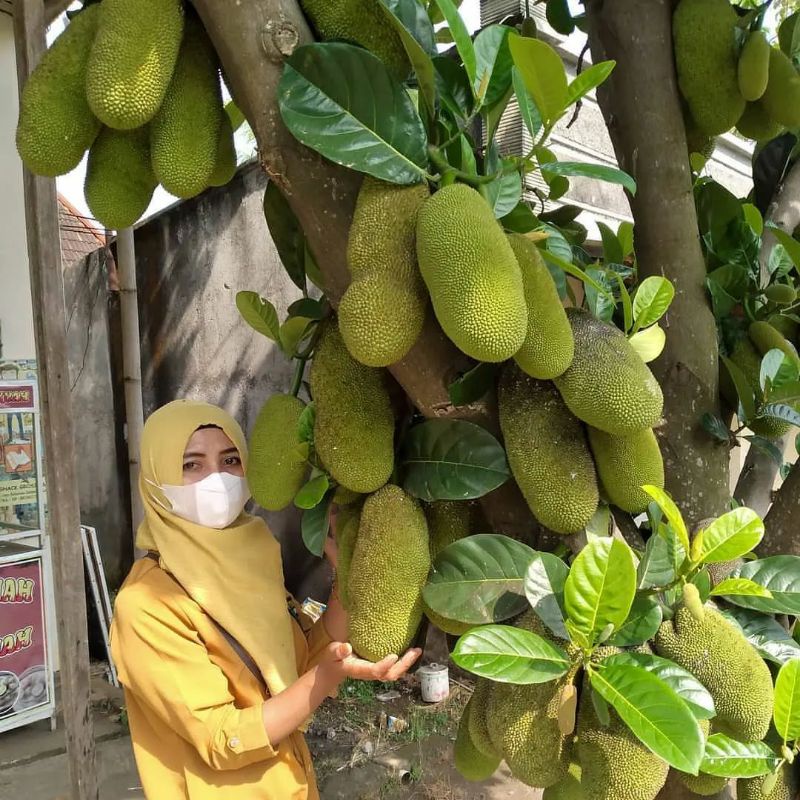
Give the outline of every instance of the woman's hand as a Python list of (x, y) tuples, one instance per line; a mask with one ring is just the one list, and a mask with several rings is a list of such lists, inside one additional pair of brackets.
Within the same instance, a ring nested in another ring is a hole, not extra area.
[(351, 644), (342, 642), (333, 642), (328, 647), (325, 660), (319, 666), (333, 682), (338, 684), (348, 677), (359, 680), (388, 682), (397, 680), (402, 677), (420, 656), (423, 651), (419, 648), (414, 648), (406, 652), (401, 658), (394, 654), (389, 655), (380, 661), (375, 663), (355, 657)]

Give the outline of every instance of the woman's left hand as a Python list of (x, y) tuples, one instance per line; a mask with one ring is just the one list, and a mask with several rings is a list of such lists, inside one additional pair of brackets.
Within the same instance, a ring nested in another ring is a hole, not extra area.
[(338, 558), (338, 549), (335, 536), (336, 528), (336, 521), (337, 507), (332, 504), (329, 513), (329, 531), (324, 544), (324, 554), (334, 570), (337, 570)]

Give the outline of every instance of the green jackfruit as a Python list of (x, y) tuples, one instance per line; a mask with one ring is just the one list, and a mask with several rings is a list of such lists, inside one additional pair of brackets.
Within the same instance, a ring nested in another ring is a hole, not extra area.
[(400, 37), (374, 0), (301, 0), (301, 5), (322, 40), (341, 39), (357, 43), (380, 58), (395, 78), (402, 81), (409, 76), (410, 64)]
[(583, 426), (567, 408), (558, 392), (551, 383), (538, 381), (522, 373), (517, 367), (510, 365), (504, 370), (498, 390), (499, 416), (511, 470), (533, 514), (542, 525), (557, 533), (572, 533), (583, 529), (595, 513), (599, 502), (599, 493), (595, 468)]
[(92, 5), (73, 18), (65, 30), (45, 53), (23, 87), (20, 99), (20, 110), (16, 136), (16, 145), (20, 156), (28, 169), (35, 174), (52, 177), (68, 173), (78, 165), (100, 130), (101, 124), (92, 113), (86, 100), (85, 89), (86, 66), (90, 47), (96, 32), (101, 6)]
[(469, 721), (472, 713), (473, 700), (471, 699), (464, 708), (459, 724), (454, 749), (454, 764), (458, 772), (466, 779), (472, 781), (482, 781), (488, 779), (497, 769), (500, 765), (500, 758), (486, 756), (476, 747), (471, 738)]
[(664, 488), (664, 469), (663, 460), (655, 434), (650, 428), (623, 436), (614, 436), (590, 427), (588, 431), (589, 441), (601, 483), (611, 503), (630, 513), (638, 513), (646, 510), (652, 498), (640, 488), (644, 485), (653, 485)]
[(661, 388), (650, 370), (620, 330), (595, 318), (585, 311), (569, 308), (567, 312), (575, 338), (575, 355), (572, 363), (565, 373), (554, 380), (566, 404), (575, 416), (592, 426), (611, 434), (626, 434), (653, 427), (662, 416), (663, 398)]
[(668, 764), (644, 746), (619, 717), (613, 709), (609, 709), (610, 723), (605, 727), (598, 719), (590, 697), (591, 689), (585, 679), (578, 718), (576, 750), (582, 771), (581, 783), (586, 800), (654, 800), (666, 782), (669, 769)]
[(125, 130), (141, 127), (154, 117), (164, 99), (176, 63), (184, 29), (183, 5), (181, 0), (103, 0), (97, 34), (92, 46), (86, 76), (86, 96), (93, 113), (108, 127)]
[(787, 56), (792, 57), (792, 48), (796, 26), (800, 16), (800, 11), (796, 11), (784, 19), (781, 23), (778, 30), (778, 39), (780, 48)]
[(709, 136), (717, 136), (731, 129), (744, 112), (745, 102), (739, 90), (735, 33), (738, 18), (728, 0), (681, 0), (673, 15), (673, 39), (679, 87), (700, 130)]
[(424, 324), (427, 304), (427, 294), (417, 265), (415, 245), (415, 233), (417, 214), (429, 191), (425, 183), (408, 186), (396, 186), (367, 176), (361, 186), (349, 235), (347, 256), (352, 281), (342, 298), (338, 311), (340, 331), (351, 355), (360, 362), (373, 367), (387, 366), (403, 358), (417, 340)]
[(542, 795), (542, 800), (585, 800), (585, 796), (581, 784), (581, 777), (582, 771), (579, 765), (573, 763), (570, 765), (568, 774), (559, 782), (545, 790)]
[(766, 299), (778, 305), (790, 305), (797, 299), (797, 292), (793, 287), (786, 284), (777, 283), (768, 287), (764, 292)]
[(247, 478), (252, 496), (264, 509), (278, 511), (288, 506), (305, 481), (308, 470), (306, 454), (299, 438), (298, 423), (306, 405), (293, 395), (273, 394), (262, 407), (252, 429), (249, 441), (249, 458)]
[(571, 328), (567, 319), (565, 310), (561, 303), (555, 283), (536, 246), (530, 239), (518, 234), (510, 234), (509, 240), (521, 270), (528, 317), (527, 335), (522, 346), (514, 358), (523, 371), (535, 378), (551, 379), (563, 373), (571, 363), (574, 352), (574, 342)]
[(232, 179), (236, 172), (237, 160), (234, 138), (234, 133), (229, 115), (223, 111), (221, 118), (217, 153), (214, 170), (209, 179), (209, 186), (221, 186), (226, 184)]
[[(710, 775), (702, 772), (695, 776), (691, 774), (681, 772), (676, 770), (678, 776), (681, 782), (692, 792), (700, 796), (707, 796), (714, 795), (721, 791), (728, 783), (728, 778)], [(709, 720), (699, 720), (698, 723), (703, 735), (706, 740), (710, 734), (711, 728)]]
[(800, 784), (795, 766), (784, 764), (779, 772), (777, 781), (769, 794), (763, 794), (762, 787), (767, 776), (762, 776), (737, 780), (737, 794), (738, 800), (797, 800)]
[(755, 346), (762, 356), (766, 355), (771, 349), (778, 349), (786, 355), (800, 368), (800, 358), (795, 348), (778, 330), (768, 323), (763, 321), (756, 321), (750, 324), (748, 331), (748, 335)]
[(744, 99), (749, 102), (756, 101), (763, 95), (767, 85), (769, 73), (770, 51), (770, 45), (764, 30), (757, 30), (750, 34), (742, 50), (738, 63), (738, 78), (740, 91)]
[(766, 90), (761, 101), (766, 112), (773, 120), (787, 127), (800, 127), (800, 77), (790, 58), (779, 49), (772, 47), (770, 54), (769, 79)]
[(417, 250), (420, 270), (429, 291), (435, 313), (445, 333), (467, 355), (484, 362), (502, 362), (515, 355), (526, 339), (528, 321), (522, 275), (513, 250), (487, 203), (477, 191), (463, 184), (453, 184), (440, 190), (424, 203), (418, 214), (417, 231)]
[(500, 760), (501, 756), (491, 739), (488, 728), (488, 720), (487, 716), (491, 694), (494, 684), (490, 679), (479, 678), (476, 683), (475, 689), (470, 701), (471, 711), (469, 722), (469, 730), (471, 739), (476, 748), (486, 757)]
[(473, 624), (465, 623), (455, 620), (447, 618), (435, 612), (423, 600), (423, 612), (430, 622), (437, 628), (445, 633), (455, 636), (460, 636), (466, 633), (474, 627), (477, 627)]
[(348, 587), (350, 606), (349, 629), (351, 642), (357, 654), (372, 661), (378, 661), (389, 654), (402, 654), (412, 642), (422, 619), (422, 591), (428, 576), (430, 562), (427, 523), (419, 503), (397, 486), (387, 485), (368, 498), (363, 506), (356, 544), (351, 563)]
[(149, 133), (146, 127), (130, 131), (118, 131), (108, 128), (102, 130), (90, 148), (84, 185), (84, 193), (87, 205), (95, 218), (107, 229), (118, 230), (132, 226), (146, 211), (157, 185), (150, 161)]
[(430, 535), (431, 560), (434, 561), (441, 551), (450, 544), (458, 540), (479, 532), (480, 512), (476, 503), (465, 501), (438, 501), (426, 505), (425, 509)]
[(359, 530), (361, 512), (358, 506), (348, 506), (338, 509), (335, 530), (335, 536), (337, 547), (337, 577), (339, 597), (345, 610), (350, 608), (349, 591), (349, 582), (350, 568)]
[(184, 36), (172, 78), (163, 101), (151, 125), (151, 144), (153, 165), (156, 176), (167, 191), (180, 198), (193, 197), (207, 188), (216, 166), (219, 147), (219, 135), (223, 109), (216, 53), (201, 23), (193, 16), (187, 16)]
[(656, 654), (670, 659), (694, 675), (708, 690), (714, 700), (717, 714), (714, 721), (715, 729), (742, 741), (754, 741), (763, 739), (769, 728), (773, 705), (773, 685), (769, 668), (739, 630), (712, 608), (706, 606), (704, 618), (697, 621), (685, 607), (680, 606), (673, 619), (663, 623), (654, 640)]
[(800, 327), (796, 321), (789, 316), (778, 314), (773, 314), (766, 320), (771, 325), (789, 341), (793, 341), (797, 338)]
[(329, 472), (339, 484), (355, 492), (366, 493), (376, 491), (388, 481), (394, 466), (394, 417), (383, 375), (380, 370), (364, 366), (350, 356), (335, 324), (331, 321), (326, 327), (317, 346), (310, 373), (310, 383), (316, 411), (314, 432), (316, 453)]
[(687, 149), (689, 156), (693, 153), (698, 153), (709, 159), (713, 153), (716, 145), (716, 138), (710, 137), (701, 131), (692, 118), (685, 103), (681, 103), (687, 142)]
[(757, 142), (768, 141), (778, 136), (784, 128), (769, 117), (762, 102), (758, 102), (748, 103), (742, 116), (737, 123), (737, 130), (743, 136)]

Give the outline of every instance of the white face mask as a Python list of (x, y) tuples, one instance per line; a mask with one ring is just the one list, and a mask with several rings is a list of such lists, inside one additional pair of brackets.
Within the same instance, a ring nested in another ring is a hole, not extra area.
[(213, 529), (223, 529), (236, 520), (242, 512), (250, 494), (246, 479), (226, 472), (216, 472), (195, 483), (181, 486), (163, 485), (160, 488), (171, 504), (171, 513), (196, 524)]

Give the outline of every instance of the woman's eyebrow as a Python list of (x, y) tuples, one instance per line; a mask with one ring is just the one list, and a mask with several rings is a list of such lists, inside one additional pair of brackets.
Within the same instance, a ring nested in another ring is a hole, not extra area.
[(203, 458), (206, 454), (203, 452), (185, 452), (183, 456), (184, 459), (191, 458), (199, 458), (197, 457)]
[(235, 447), (231, 447), (221, 452), (220, 455), (238, 454), (238, 449)]

